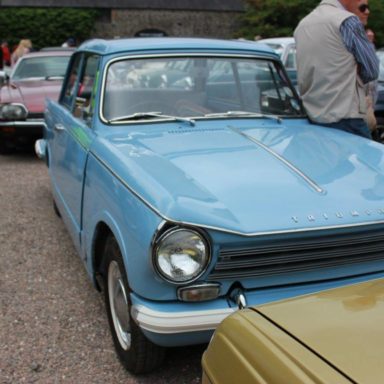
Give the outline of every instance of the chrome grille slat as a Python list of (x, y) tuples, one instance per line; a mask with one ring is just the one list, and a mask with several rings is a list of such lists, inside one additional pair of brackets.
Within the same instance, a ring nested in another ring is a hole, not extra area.
[(257, 247), (230, 249), (222, 249), (214, 269), (210, 275), (210, 279), (216, 280), (233, 278), (256, 277), (263, 277), (293, 274), (291, 273), (315, 271), (319, 269), (338, 267), (343, 265), (358, 268), (359, 264), (364, 265), (377, 261), (382, 262), (384, 267), (384, 230), (368, 232), (315, 237), (301, 239), (257, 239), (262, 244)]

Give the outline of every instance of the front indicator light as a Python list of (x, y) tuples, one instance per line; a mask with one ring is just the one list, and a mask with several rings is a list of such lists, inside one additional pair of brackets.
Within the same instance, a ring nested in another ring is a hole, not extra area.
[(208, 283), (206, 284), (200, 284), (192, 286), (182, 287), (178, 288), (177, 293), (178, 299), (182, 301), (189, 302), (193, 302), (213, 300), (219, 296), (220, 292), (220, 284)]

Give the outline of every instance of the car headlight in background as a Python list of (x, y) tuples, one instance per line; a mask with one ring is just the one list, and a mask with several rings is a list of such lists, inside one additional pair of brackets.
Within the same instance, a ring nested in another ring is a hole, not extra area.
[(188, 283), (197, 279), (205, 271), (210, 259), (210, 251), (208, 243), (202, 235), (197, 231), (189, 229), (176, 227), (169, 230), (162, 235), (155, 244), (153, 260), (156, 271), (166, 280), (173, 283), (180, 284)]
[(3, 120), (25, 120), (28, 114), (28, 112), (26, 108), (23, 104), (3, 104), (1, 105), (0, 106), (0, 119)]

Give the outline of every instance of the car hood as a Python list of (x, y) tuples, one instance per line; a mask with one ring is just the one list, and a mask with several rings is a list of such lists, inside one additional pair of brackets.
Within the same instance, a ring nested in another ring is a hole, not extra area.
[(384, 178), (383, 145), (341, 131), (312, 125), (302, 120), (287, 120), (282, 123), (262, 120), (234, 120), (229, 123), (221, 121), (202, 121), (193, 126), (186, 124), (160, 125), (142, 125), (140, 131), (117, 129), (107, 137), (107, 141), (100, 148), (109, 147), (110, 154), (99, 156), (107, 159), (108, 165), (140, 198), (164, 217), (174, 221), (194, 224), (227, 230), (247, 235), (279, 230), (285, 231), (332, 226), (355, 225), (380, 221), (384, 218)]
[(275, 324), (287, 332), (331, 364), (358, 383), (377, 383), (381, 381), (384, 358), (383, 352), (384, 338), (384, 333), (382, 329), (382, 320), (384, 316), (384, 280), (381, 279), (335, 289), (259, 307), (254, 309), (265, 316)]
[(2, 87), (0, 91), (0, 101), (3, 103), (19, 103), (24, 104), (30, 113), (43, 113), (44, 111), (46, 98), (57, 100), (61, 89), (62, 81), (54, 80), (28, 80), (24, 81), (14, 81)]

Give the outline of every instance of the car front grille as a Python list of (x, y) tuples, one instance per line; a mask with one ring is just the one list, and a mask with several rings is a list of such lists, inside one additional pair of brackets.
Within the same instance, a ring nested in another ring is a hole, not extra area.
[(235, 279), (253, 277), (267, 277), (304, 272), (315, 272), (321, 274), (321, 270), (343, 266), (345, 271), (339, 277), (345, 277), (345, 275), (356, 275), (365, 271), (361, 267), (373, 262), (375, 270), (384, 270), (384, 229), (371, 231), (365, 231), (360, 233), (316, 236), (311, 235), (300, 239), (278, 238), (265, 240), (259, 239), (259, 246), (221, 250), (215, 267), (209, 277), (212, 280)]

